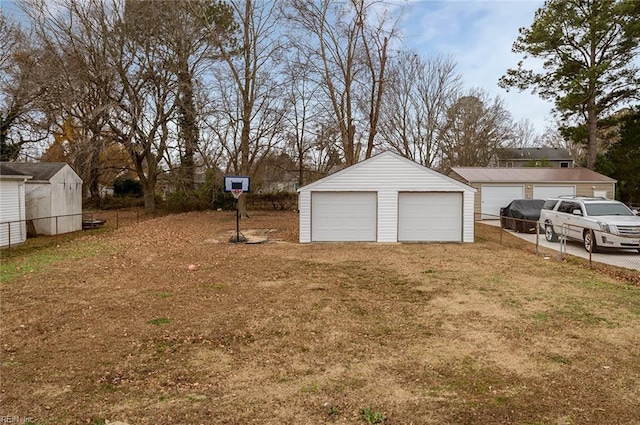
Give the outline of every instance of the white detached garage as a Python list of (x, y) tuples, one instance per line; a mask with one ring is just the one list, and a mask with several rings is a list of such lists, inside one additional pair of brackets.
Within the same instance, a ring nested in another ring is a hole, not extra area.
[(319, 242), (473, 242), (474, 234), (473, 214), (475, 189), (391, 152), (384, 152), (299, 189), (300, 243)]

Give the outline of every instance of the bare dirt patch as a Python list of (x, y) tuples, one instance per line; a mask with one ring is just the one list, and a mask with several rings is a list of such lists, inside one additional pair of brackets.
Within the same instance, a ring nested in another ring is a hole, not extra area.
[(570, 264), (547, 261), (530, 253), (502, 246), (482, 237), (480, 229), (476, 244), (297, 244), (297, 214), (256, 212), (241, 222), (242, 231), (252, 230), (268, 242), (254, 245), (228, 244), (225, 237), (235, 230), (234, 212), (203, 212), (162, 217), (107, 232), (92, 234), (48, 248), (2, 260), (14, 271), (1, 286), (2, 332), (0, 415), (29, 416), (44, 424), (99, 424), (107, 420), (138, 424), (179, 423), (273, 424), (366, 423), (363, 410), (389, 424), (610, 424), (637, 424), (640, 417), (640, 289), (601, 273)]

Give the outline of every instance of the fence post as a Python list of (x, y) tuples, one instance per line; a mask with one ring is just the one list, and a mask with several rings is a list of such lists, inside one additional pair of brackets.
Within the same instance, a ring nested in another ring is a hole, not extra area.
[(595, 243), (595, 233), (593, 230), (589, 230), (591, 241), (589, 253), (589, 268), (592, 269), (593, 267), (592, 259), (593, 247)]
[(58, 216), (56, 216), (55, 219), (55, 236), (58, 236)]
[(7, 223), (8, 227), (8, 253), (10, 256), (11, 252), (11, 222), (9, 222)]

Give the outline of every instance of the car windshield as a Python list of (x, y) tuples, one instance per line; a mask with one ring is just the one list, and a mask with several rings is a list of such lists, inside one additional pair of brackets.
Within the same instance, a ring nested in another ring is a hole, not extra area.
[(585, 205), (588, 216), (633, 216), (632, 211), (622, 203), (590, 203)]

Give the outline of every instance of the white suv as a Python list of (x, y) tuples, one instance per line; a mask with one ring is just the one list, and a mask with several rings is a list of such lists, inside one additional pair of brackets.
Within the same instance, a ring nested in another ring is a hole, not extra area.
[(637, 249), (640, 253), (640, 217), (633, 211), (621, 202), (604, 198), (570, 197), (560, 197), (547, 199), (541, 211), (539, 222), (540, 226), (544, 231), (547, 241), (557, 241), (560, 234), (570, 239), (582, 241), (585, 249), (590, 252), (597, 252), (598, 248)]

